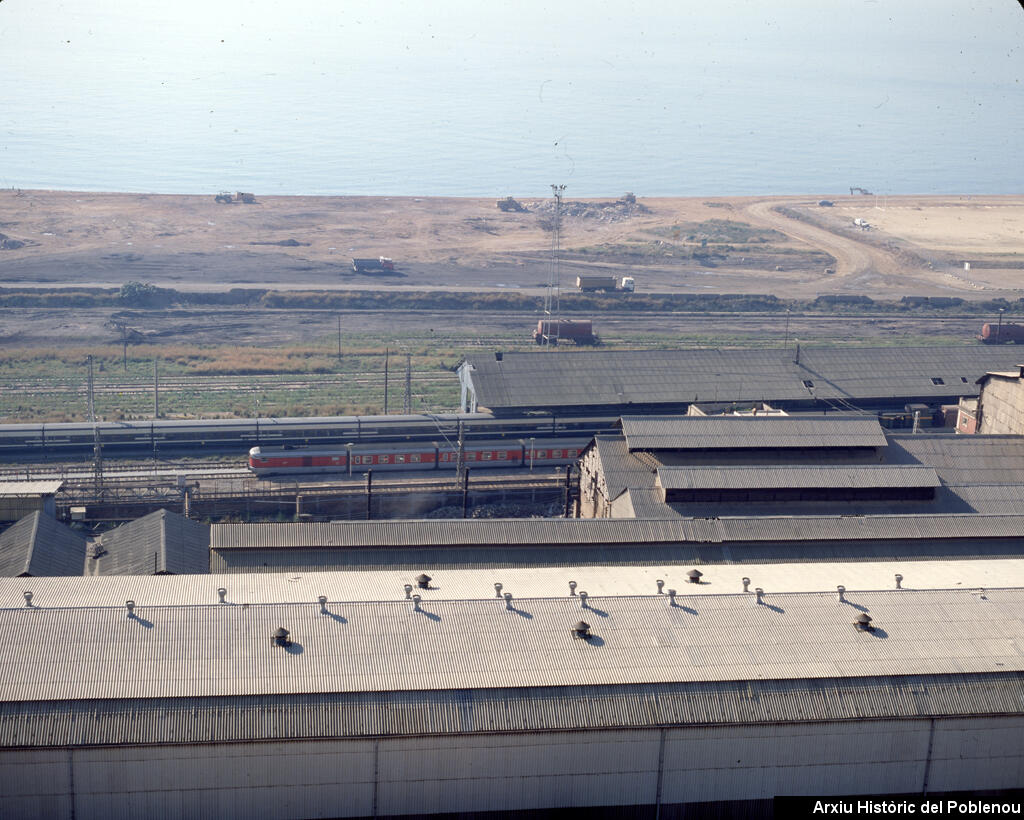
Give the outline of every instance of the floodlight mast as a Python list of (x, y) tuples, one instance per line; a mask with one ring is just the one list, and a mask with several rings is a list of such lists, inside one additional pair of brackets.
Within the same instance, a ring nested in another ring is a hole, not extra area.
[(545, 345), (551, 346), (554, 338), (553, 346), (557, 346), (560, 330), (560, 278), (559, 261), (562, 196), (566, 186), (562, 184), (552, 184), (551, 186), (555, 200), (555, 209), (552, 230), (552, 249), (548, 283), (545, 295), (544, 312), (547, 327), (542, 329), (547, 331), (543, 336), (543, 341)]

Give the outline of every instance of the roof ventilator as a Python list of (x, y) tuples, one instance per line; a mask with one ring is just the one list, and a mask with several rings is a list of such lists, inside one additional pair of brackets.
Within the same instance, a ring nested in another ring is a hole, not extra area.
[(696, 569), (691, 569), (687, 574), (689, 583), (697, 584), (701, 583), (702, 572)]
[(897, 573), (895, 576), (896, 589), (902, 589), (901, 585), (903, 580), (902, 574)]
[(292, 643), (289, 639), (289, 631), (280, 626), (273, 634), (271, 637), (271, 646), (288, 647), (292, 645)]
[(324, 595), (320, 595), (317, 599), (320, 606), (320, 614), (327, 614), (326, 603), (327, 605), (327, 597)]
[(755, 588), (756, 600), (756, 604), (763, 604), (764, 590), (759, 587)]
[(866, 613), (861, 612), (856, 618), (854, 624), (857, 629), (867, 631), (874, 631), (875, 627), (871, 625), (872, 617)]
[(418, 593), (411, 596), (414, 603), (414, 611), (418, 612), (422, 611), (420, 607), (421, 597)]
[(410, 599), (413, 588), (411, 584), (405, 584), (404, 587), (405, 595), (406, 599)]
[(588, 604), (587, 605), (588, 592), (580, 590), (579, 595), (582, 608), (587, 608)]
[(664, 582), (661, 578), (656, 580), (657, 590), (657, 594), (663, 594)]
[(743, 588), (743, 592), (749, 592), (749, 586), (751, 582), (751, 579), (747, 577), (743, 577), (742, 580)]
[(420, 575), (416, 576), (415, 580), (419, 588), (426, 589), (430, 589), (431, 576), (421, 573)]
[(496, 598), (502, 598), (502, 592), (503, 584), (499, 582), (494, 582), (494, 588), (496, 592)]
[(846, 588), (842, 585), (837, 585), (838, 597), (838, 601), (846, 603), (845, 594)]
[(569, 583), (570, 595), (571, 597), (576, 595), (577, 582), (570, 579)]
[(677, 592), (675, 589), (669, 589), (667, 590), (670, 600), (670, 606), (675, 607), (676, 603), (675, 599)]
[(94, 559), (98, 559), (98, 558), (107, 553), (100, 540), (95, 540), (92, 545), (91, 557)]
[(130, 619), (135, 618), (134, 611), (136, 604), (134, 600), (126, 600), (125, 605), (127, 611), (126, 618)]
[(511, 592), (505, 592), (503, 598), (504, 596), (505, 605), (507, 610), (513, 610), (514, 608), (512, 604), (513, 596)]
[(24, 591), (25, 607), (31, 608), (33, 607), (32, 600), (34, 594), (30, 591)]
[(572, 632), (574, 639), (588, 640), (591, 636), (590, 625), (583, 621), (579, 621), (573, 628)]
[(223, 587), (216, 589), (219, 597), (219, 603), (223, 604), (226, 603), (226, 599), (227, 589)]

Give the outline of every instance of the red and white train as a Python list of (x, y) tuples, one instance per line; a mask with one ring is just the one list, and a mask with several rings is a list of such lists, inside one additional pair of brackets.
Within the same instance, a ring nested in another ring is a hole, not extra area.
[[(357, 445), (350, 447), (294, 448), (253, 447), (249, 452), (249, 467), (257, 475), (326, 472), (349, 472), (348, 457), (351, 451), (353, 474), (371, 470), (455, 470), (459, 452), (452, 446), (409, 442), (376, 445)], [(475, 468), (544, 467), (574, 463), (591, 439), (536, 439), (532, 441), (473, 441), (464, 444), (465, 465)]]

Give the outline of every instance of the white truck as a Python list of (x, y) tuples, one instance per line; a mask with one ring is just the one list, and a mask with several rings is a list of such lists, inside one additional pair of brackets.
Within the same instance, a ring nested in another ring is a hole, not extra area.
[(615, 291), (630, 293), (635, 291), (635, 278), (627, 276), (620, 279), (613, 275), (591, 275), (586, 274), (577, 276), (576, 283), (577, 289), (582, 292)]

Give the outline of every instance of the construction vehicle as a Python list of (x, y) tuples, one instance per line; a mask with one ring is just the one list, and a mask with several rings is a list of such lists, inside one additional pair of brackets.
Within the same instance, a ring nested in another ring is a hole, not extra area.
[(367, 273), (391, 271), (395, 271), (395, 266), (392, 259), (381, 256), (377, 258), (352, 258), (352, 268), (355, 273)]
[(215, 202), (219, 204), (232, 204), (236, 203), (253, 204), (256, 202), (255, 194), (247, 192), (236, 192), (234, 195), (230, 192), (226, 192), (222, 191), (215, 196)]
[(526, 212), (527, 209), (523, 206), (511, 196), (509, 196), (502, 199), (497, 200), (496, 205), (499, 210), (506, 212)]
[(631, 293), (635, 291), (635, 278), (626, 276), (620, 279), (616, 276), (584, 274), (577, 276), (576, 283), (577, 289), (582, 292), (594, 292), (598, 291)]

